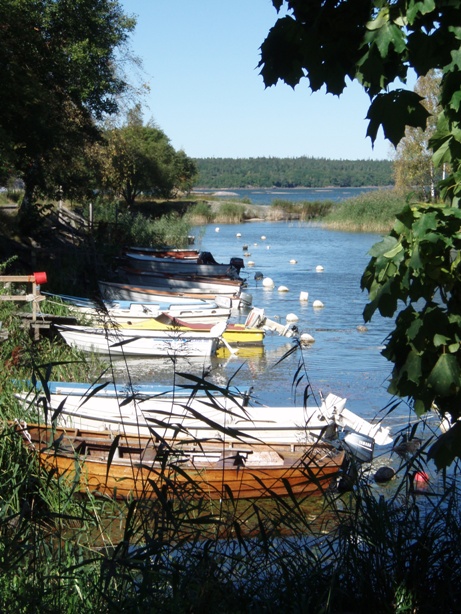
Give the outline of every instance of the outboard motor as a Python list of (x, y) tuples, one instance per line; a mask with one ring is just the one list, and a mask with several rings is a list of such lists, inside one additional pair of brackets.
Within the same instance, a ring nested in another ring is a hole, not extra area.
[(245, 281), (244, 279), (240, 277), (239, 272), (236, 268), (231, 265), (229, 265), (226, 270), (226, 277), (232, 280), (237, 281)]
[(239, 274), (242, 268), (245, 268), (243, 259), (238, 257), (232, 257), (230, 260), (230, 266), (235, 268)]
[(349, 452), (357, 461), (368, 463), (372, 461), (374, 449), (374, 438), (354, 432), (351, 432), (346, 435), (342, 441), (343, 446), (347, 452)]

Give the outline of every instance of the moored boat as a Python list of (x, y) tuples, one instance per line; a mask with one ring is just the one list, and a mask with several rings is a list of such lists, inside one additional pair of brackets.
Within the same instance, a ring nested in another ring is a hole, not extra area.
[(286, 442), (305, 443), (316, 441), (320, 438), (334, 439), (340, 431), (350, 431), (371, 439), (376, 445), (386, 445), (392, 442), (388, 428), (368, 422), (345, 407), (347, 400), (330, 393), (318, 406), (279, 407), (256, 404), (248, 390), (241, 392), (234, 388), (224, 389), (211, 386), (183, 386), (169, 391), (157, 386), (122, 386), (109, 383), (95, 385), (69, 382), (48, 382), (46, 391), (40, 386), (28, 391), (18, 392), (16, 396), (28, 407), (38, 412), (41, 420), (46, 420), (46, 416), (55, 415), (59, 424), (69, 427), (147, 435), (154, 433), (160, 437), (184, 439), (192, 437), (210, 440), (262, 441), (266, 443)]
[(111, 432), (97, 433), (78, 429), (52, 428), (42, 425), (17, 424), (16, 429), (31, 452), (38, 454), (39, 461), (45, 469), (78, 484), (79, 491), (123, 499), (130, 497), (137, 499), (157, 498), (160, 491), (165, 495), (168, 490), (171, 497), (202, 498), (216, 500), (229, 498), (240, 499), (281, 496), (302, 496), (324, 491), (338, 473), (344, 460), (344, 452), (324, 443), (308, 445), (280, 444), (273, 446), (239, 443), (213, 443), (197, 441), (180, 442), (173, 440), (157, 441), (151, 437), (121, 435), (115, 438)]
[(117, 354), (139, 356), (211, 356), (216, 352), (226, 323), (219, 323), (213, 326), (209, 332), (184, 331), (186, 332), (142, 330), (137, 329), (123, 330), (110, 327), (96, 327), (76, 325), (56, 325), (55, 327), (68, 344), (82, 350), (110, 355)]
[(160, 248), (136, 246), (131, 246), (125, 249), (130, 252), (159, 257), (181, 259), (190, 259), (195, 260), (199, 257), (200, 251), (196, 249), (178, 248), (168, 247)]
[[(165, 313), (160, 313), (157, 317), (144, 320), (140, 322), (120, 322), (119, 326), (121, 330), (129, 330), (133, 328), (144, 330), (175, 331), (179, 333), (190, 331), (201, 332), (210, 332), (212, 325), (205, 322), (187, 322), (178, 317)], [(263, 328), (253, 327), (248, 327), (244, 324), (227, 323), (223, 333), (222, 338), (230, 344), (239, 347), (243, 345), (260, 345), (264, 342), (265, 332)]]
[(178, 318), (187, 323), (199, 322), (209, 324), (215, 324), (221, 321), (227, 321), (232, 313), (230, 307), (218, 307), (216, 302), (193, 299), (184, 299), (183, 303), (172, 303), (164, 302), (160, 303), (124, 301), (103, 301), (99, 302), (86, 298), (46, 293), (48, 301), (58, 300), (65, 303), (71, 311), (90, 318), (119, 323), (130, 323), (134, 324), (151, 318), (157, 318), (160, 314), (164, 313), (173, 318)]
[(191, 275), (214, 276), (226, 276), (232, 278), (237, 278), (244, 267), (244, 262), (242, 258), (231, 258), (228, 264), (217, 263), (213, 257), (209, 252), (200, 252), (196, 259), (159, 256), (149, 254), (132, 252), (126, 252), (124, 256), (129, 267), (147, 272), (172, 274)]
[(251, 294), (241, 291), (235, 292), (231, 291), (229, 295), (218, 295), (208, 292), (204, 293), (181, 291), (162, 290), (146, 285), (134, 285), (114, 282), (100, 281), (98, 283), (102, 297), (106, 300), (127, 300), (139, 302), (157, 302), (168, 301), (171, 303), (181, 303), (184, 298), (189, 298), (205, 300), (211, 300), (220, 306), (227, 305), (230, 300), (232, 309), (238, 309), (242, 307), (250, 306), (252, 302), (252, 298)]
[(243, 280), (224, 277), (210, 277), (195, 275), (182, 275), (157, 273), (124, 267), (120, 267), (119, 272), (123, 281), (135, 285), (139, 284), (163, 290), (178, 291), (182, 291), (190, 293), (203, 293), (231, 295), (238, 293), (243, 286)]

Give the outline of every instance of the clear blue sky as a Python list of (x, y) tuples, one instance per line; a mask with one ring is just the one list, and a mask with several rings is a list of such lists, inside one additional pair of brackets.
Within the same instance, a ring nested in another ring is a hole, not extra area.
[(143, 102), (146, 120), (152, 119), (166, 133), (175, 149), (183, 149), (189, 157), (291, 157), (308, 156), (335, 159), (385, 159), (392, 155), (392, 147), (380, 134), (373, 150), (370, 139), (366, 137), (368, 97), (357, 84), (350, 85), (340, 98), (322, 92), (312, 93), (305, 80), (294, 90), (281, 82), (270, 88), (265, 88), (257, 67), (260, 57), (259, 48), (278, 16), (270, 0), (122, 0), (125, 12), (138, 18), (138, 24), (131, 38), (132, 51), (143, 61), (142, 79), (151, 87)]

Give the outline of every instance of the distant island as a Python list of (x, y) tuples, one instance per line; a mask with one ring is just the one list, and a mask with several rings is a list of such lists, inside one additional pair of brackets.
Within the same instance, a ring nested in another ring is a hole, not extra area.
[(305, 187), (309, 188), (342, 187), (389, 186), (394, 184), (392, 160), (334, 160), (323, 158), (304, 157), (290, 158), (258, 157), (256, 158), (194, 158), (199, 174), (195, 188), (222, 188), (273, 187), (290, 188)]

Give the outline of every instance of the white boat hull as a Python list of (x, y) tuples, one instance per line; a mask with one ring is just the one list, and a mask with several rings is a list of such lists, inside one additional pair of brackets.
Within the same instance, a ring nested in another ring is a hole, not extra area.
[[(180, 394), (141, 395), (134, 390), (117, 396), (103, 393), (83, 395), (77, 391), (73, 395), (68, 388), (51, 393), (48, 403), (50, 412), (57, 412), (58, 424), (74, 428), (120, 432), (128, 434), (154, 435), (161, 438), (192, 438), (222, 440), (256, 439), (265, 443), (289, 442), (298, 443), (310, 442), (333, 435), (337, 427), (344, 426), (343, 414), (355, 421), (355, 426), (359, 425), (361, 434), (373, 437), (378, 445), (384, 445), (392, 441), (388, 435), (388, 430), (365, 421), (345, 408), (346, 400), (331, 394), (322, 403), (320, 407), (285, 407), (247, 406), (239, 396), (231, 397), (214, 393), (209, 397), (185, 395), (183, 390)], [(26, 404), (28, 398), (25, 392), (17, 395)], [(28, 397), (34, 402), (39, 399), (39, 395)], [(37, 403), (37, 408), (43, 407), (41, 403)]]
[(70, 306), (74, 312), (100, 321), (110, 321), (119, 324), (132, 324), (135, 328), (137, 323), (144, 322), (149, 319), (156, 318), (162, 313), (174, 318), (190, 324), (198, 323), (203, 324), (215, 324), (222, 321), (227, 321), (231, 314), (231, 310), (217, 307), (208, 309), (189, 309), (179, 305), (167, 310), (160, 310), (156, 304), (149, 305), (149, 304), (132, 303), (129, 309), (109, 308), (102, 310), (95, 307), (84, 307)]
[(129, 284), (140, 284), (159, 289), (164, 290), (182, 291), (190, 293), (203, 293), (231, 295), (239, 292), (242, 286), (242, 282), (235, 281), (224, 279), (222, 281), (213, 279), (199, 279), (191, 277), (183, 277), (158, 274), (145, 271), (141, 271), (123, 270), (123, 276)]
[(153, 287), (141, 285), (140, 286), (110, 282), (99, 281), (98, 283), (102, 297), (107, 300), (125, 300), (139, 302), (154, 302), (154, 303), (167, 301), (173, 304), (179, 304), (184, 303), (184, 298), (206, 301), (214, 301), (220, 306), (230, 306), (231, 309), (239, 309), (241, 305), (247, 306), (251, 305), (252, 297), (249, 293), (242, 293), (232, 294), (228, 296), (209, 293), (201, 293), (175, 292), (164, 290), (160, 291)]
[(95, 328), (75, 325), (77, 326), (56, 326), (59, 332), (68, 344), (84, 351), (94, 352), (108, 355), (161, 356), (210, 356), (215, 353), (219, 344), (220, 336), (211, 332), (206, 334), (191, 332), (178, 333), (169, 331), (157, 331), (132, 329), (128, 330), (122, 330), (102, 328)]

